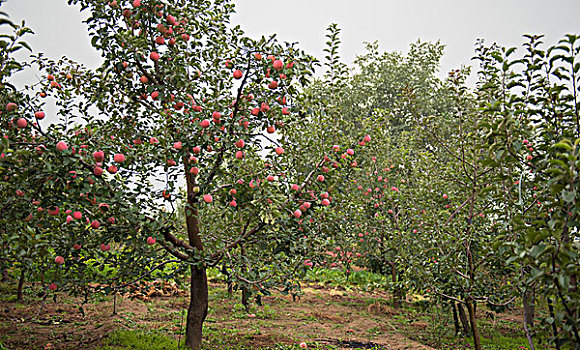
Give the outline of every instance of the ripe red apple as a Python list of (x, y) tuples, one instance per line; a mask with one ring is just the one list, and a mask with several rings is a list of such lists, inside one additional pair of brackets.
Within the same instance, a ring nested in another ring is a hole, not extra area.
[(324, 206), (328, 206), (330, 203), (331, 202), (327, 199), (323, 199), (321, 202), (322, 205)]
[(274, 180), (274, 176), (270, 175), (267, 177), (267, 179), (268, 181), (273, 182)]
[(132, 4), (133, 7), (136, 8), (141, 6), (141, 0), (134, 0)]
[(63, 264), (65, 260), (64, 257), (61, 256), (57, 256), (55, 259), (55, 263), (60, 264), (58, 265), (62, 265)]
[(58, 206), (53, 206), (55, 207), (52, 207), (47, 210), (48, 214), (54, 216), (58, 215), (60, 210)]
[(240, 69), (234, 71), (233, 76), (236, 79), (240, 79), (241, 77), (242, 79), (243, 73)]
[(294, 213), (293, 214), (295, 218), (300, 218), (302, 215), (302, 211), (300, 209), (296, 209)]
[(203, 200), (207, 203), (211, 203), (213, 200), (213, 198), (211, 194), (206, 194), (203, 196)]
[(99, 176), (101, 176), (103, 173), (103, 169), (101, 167), (97, 166), (95, 166), (93, 170), (94, 175)]
[(16, 110), (18, 108), (17, 104), (16, 104), (12, 102), (8, 102), (6, 106), (6, 110), (9, 112)]
[(281, 147), (277, 147), (275, 151), (277, 155), (282, 155), (284, 153), (284, 149)]
[(100, 222), (97, 220), (93, 220), (91, 223), (91, 227), (94, 229), (98, 229), (100, 226)]
[(77, 211), (73, 213), (73, 218), (77, 220), (80, 220), (82, 217), (82, 213), (78, 211)]
[(243, 159), (244, 155), (244, 152), (242, 151), (237, 151), (235, 155), (236, 158), (239, 159)]
[(67, 215), (66, 219), (66, 223), (69, 224), (73, 221), (73, 217), (69, 215)]
[(160, 36), (156, 37), (155, 41), (158, 45), (162, 45), (165, 44), (165, 38), (163, 36)]
[(299, 190), (299, 186), (296, 184), (292, 184), (291, 189), (297, 191)]
[(256, 107), (257, 108), (253, 108), (251, 111), (251, 114), (255, 116), (257, 116), (259, 114), (260, 110), (260, 108)]
[(151, 52), (150, 57), (153, 61), (157, 62), (159, 60), (160, 56), (157, 52)]
[(443, 194), (443, 199), (447, 199), (448, 197), (448, 195), (447, 194)]
[(366, 142), (370, 142), (371, 140), (371, 139), (370, 135), (366, 135), (364, 138), (365, 143)]
[(114, 157), (114, 161), (117, 163), (121, 163), (125, 162), (126, 158), (125, 157), (123, 154), (116, 154)]
[(194, 176), (198, 174), (199, 172), (199, 168), (197, 167), (192, 167), (189, 172), (190, 172), (190, 174), (194, 175)]
[(100, 203), (98, 207), (100, 211), (104, 212), (108, 211), (110, 207), (109, 206), (107, 203)]
[(93, 156), (96, 162), (103, 162), (105, 157), (105, 156), (103, 151), (97, 151), (93, 153)]
[(53, 283), (51, 283), (48, 288), (52, 291), (57, 290), (57, 284)]
[(268, 84), (268, 87), (273, 90), (277, 88), (278, 86), (278, 85), (277, 81), (273, 80)]
[(103, 243), (100, 245), (100, 249), (104, 252), (109, 251), (110, 249), (110, 244), (107, 244)]
[(237, 190), (235, 189), (231, 189), (229, 193), (232, 195), (236, 195), (237, 194)]
[(210, 121), (206, 119), (204, 119), (204, 120), (200, 122), (199, 126), (205, 129), (209, 127), (210, 125)]
[(110, 165), (107, 169), (107, 170), (110, 174), (114, 174), (118, 172), (118, 167), (114, 165)]
[(328, 192), (324, 192), (320, 194), (320, 196), (322, 199), (326, 199), (330, 197), (329, 196)]
[(148, 78), (144, 75), (140, 77), (140, 82), (144, 84), (147, 84), (148, 82)]
[(45, 115), (45, 113), (41, 111), (37, 111), (36, 113), (35, 111), (35, 118), (38, 120), (40, 120), (44, 119)]
[(27, 125), (27, 120), (23, 118), (19, 118), (16, 123), (18, 128), (22, 129), (26, 127)]
[(348, 150), (347, 148), (347, 154), (352, 156), (353, 154), (354, 156), (354, 150), (349, 148)]
[(282, 110), (282, 114), (285, 115), (289, 115), (290, 113), (290, 111), (288, 107), (284, 107)]
[(317, 181), (322, 182), (324, 182), (325, 178), (323, 175), (318, 175), (317, 177)]
[(259, 61), (262, 60), (262, 55), (259, 53), (255, 53), (254, 55), (255, 59)]
[(234, 200), (233, 200), (228, 204), (232, 207), (237, 207), (237, 202)]
[(156, 243), (156, 239), (150, 236), (147, 239), (147, 243), (148, 245), (152, 245)]
[(235, 147), (242, 148), (245, 146), (245, 143), (243, 139), (238, 139), (240, 140), (236, 141), (235, 145), (237, 146)]
[(276, 130), (277, 129), (273, 126), (268, 126), (267, 128), (267, 132), (271, 134), (275, 132)]
[(82, 246), (79, 244), (74, 244), (73, 247), (74, 250), (80, 250)]
[(192, 150), (194, 154), (199, 154), (201, 150), (202, 149), (198, 146), (195, 146)]
[(277, 71), (283, 70), (282, 69), (284, 65), (282, 61), (280, 60), (275, 60), (273, 63), (273, 68)]

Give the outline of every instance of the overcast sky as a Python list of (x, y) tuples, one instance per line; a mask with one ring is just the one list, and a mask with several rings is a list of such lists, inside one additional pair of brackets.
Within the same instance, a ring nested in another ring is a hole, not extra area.
[[(475, 40), (479, 37), (508, 46), (520, 45), (523, 33), (546, 34), (546, 42), (555, 42), (567, 33), (580, 33), (580, 0), (404, 0), (291, 0), (287, 1), (259, 0), (237, 0), (234, 23), (240, 24), (250, 36), (278, 33), (280, 39), (287, 41), (298, 41), (306, 51), (322, 59), (325, 45), (325, 29), (330, 23), (337, 22), (342, 29), (342, 58), (349, 64), (357, 54), (363, 53), (364, 43), (377, 40), (384, 51), (405, 51), (409, 44), (419, 39), (426, 41), (441, 40), (447, 47), (442, 66), (442, 76), (451, 69), (470, 63)], [(68, 6), (66, 0), (9, 0), (1, 8), (15, 20), (26, 19), (27, 25), (35, 29), (36, 35), (28, 39), (34, 49), (56, 59), (64, 55), (92, 67), (97, 66), (101, 60), (90, 44), (85, 26), (81, 22), (83, 17), (77, 8)]]

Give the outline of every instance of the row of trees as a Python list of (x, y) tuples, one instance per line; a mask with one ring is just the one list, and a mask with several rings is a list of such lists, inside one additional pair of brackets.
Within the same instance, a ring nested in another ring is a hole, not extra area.
[[(478, 41), (475, 54), (478, 81), (474, 89), (465, 84), (470, 68), (451, 71), (444, 81), (436, 75), (443, 49), (439, 43), (414, 43), (406, 56), (396, 53), (379, 54), (376, 44), (368, 45), (368, 53), (358, 57), (352, 75), (329, 56), (329, 80), (341, 82), (322, 92), (310, 88), (310, 92), (335, 97), (337, 114), (353, 126), (374, 125), (371, 152), (358, 162), (365, 165), (349, 181), (341, 199), (343, 205), (334, 207), (337, 226), (330, 230), (330, 239), (350, 251), (364, 252), (356, 263), (389, 276), (394, 307), (398, 306), (407, 292), (426, 293), (439, 302), (450, 306), (458, 332), (466, 331), (472, 334), (476, 348), (481, 349), (476, 307), (482, 303), (492, 310), (498, 311), (522, 302), (525, 322), (524, 328), (530, 343), (546, 341), (557, 348), (576, 348), (580, 345), (577, 282), (580, 241), (578, 230), (578, 183), (579, 103), (577, 98), (580, 67), (577, 36), (568, 35), (556, 45), (544, 49), (541, 36), (526, 35), (522, 52)], [(329, 52), (338, 52), (338, 28), (330, 27)], [(536, 304), (547, 312), (535, 312)]]

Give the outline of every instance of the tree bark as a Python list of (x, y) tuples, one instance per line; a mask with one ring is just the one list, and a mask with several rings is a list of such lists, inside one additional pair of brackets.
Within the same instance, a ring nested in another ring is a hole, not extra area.
[(17, 292), (17, 300), (20, 301), (22, 300), (23, 296), (23, 288), (25, 277), (25, 271), (22, 267), (18, 283)]
[(394, 286), (392, 301), (393, 302), (393, 306), (395, 309), (399, 309), (401, 304), (401, 292), (398, 286), (397, 285), (397, 272), (396, 265), (394, 261), (390, 261), (389, 263), (391, 268), (391, 279)]
[[(195, 350), (201, 349), (203, 323), (207, 315), (208, 307), (208, 284), (205, 263), (201, 262), (191, 266), (190, 302), (187, 315), (186, 326), (186, 338), (185, 343), (188, 348)], [(187, 194), (187, 203), (185, 207), (185, 215), (189, 245), (200, 252), (204, 250), (203, 243), (200, 234), (200, 225), (198, 217), (198, 196), (195, 179), (188, 171), (188, 160), (184, 157), (184, 164), (186, 176)]]
[(453, 318), (455, 333), (456, 336), (460, 334), (461, 333), (461, 329), (459, 324), (459, 320), (457, 310), (457, 306), (456, 308), (455, 302), (451, 301), (451, 306)]
[(550, 317), (555, 321), (553, 322), (552, 323), (552, 329), (555, 345), (557, 350), (560, 350), (560, 344), (558, 336), (558, 331), (557, 329), (555, 320), (556, 320), (554, 311), (553, 302), (551, 298), (547, 298), (548, 305)]
[(467, 300), (466, 305), (468, 310), (470, 321), (472, 334), (474, 342), (474, 348), (477, 350), (482, 350), (479, 331), (477, 324), (476, 313), (474, 305), (476, 302), (472, 300)]
[(190, 302), (187, 315), (186, 332), (186, 346), (192, 349), (197, 350), (201, 349), (203, 323), (207, 315), (208, 305), (208, 288), (206, 271), (206, 267), (199, 267), (192, 265), (191, 268), (191, 273)]
[(468, 319), (462, 304), (461, 303), (457, 303), (456, 305), (457, 307), (462, 326), (463, 326), (463, 333), (465, 334), (469, 334), (471, 333)]

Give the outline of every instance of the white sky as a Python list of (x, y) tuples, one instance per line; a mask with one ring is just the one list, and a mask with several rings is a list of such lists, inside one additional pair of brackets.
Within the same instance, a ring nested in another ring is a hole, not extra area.
[[(276, 33), (285, 41), (298, 41), (306, 51), (322, 59), (326, 40), (325, 28), (334, 21), (342, 28), (342, 58), (349, 64), (355, 56), (363, 52), (363, 42), (378, 40), (383, 51), (405, 51), (409, 44), (419, 39), (426, 41), (441, 40), (447, 47), (442, 66), (442, 77), (448, 70), (470, 63), (476, 38), (483, 37), (487, 41), (509, 46), (521, 44), (523, 33), (546, 34), (546, 42), (554, 43), (567, 33), (580, 33), (580, 0), (386, 0), (289, 0), (285, 1), (261, 0), (238, 0), (234, 23), (239, 24), (251, 37)], [(45, 53), (48, 57), (57, 58), (65, 55), (91, 67), (97, 66), (100, 60), (90, 43), (82, 18), (77, 8), (69, 7), (66, 0), (8, 0), (2, 7), (2, 11), (8, 12), (14, 21), (23, 19), (38, 33), (27, 40), (35, 50)]]

